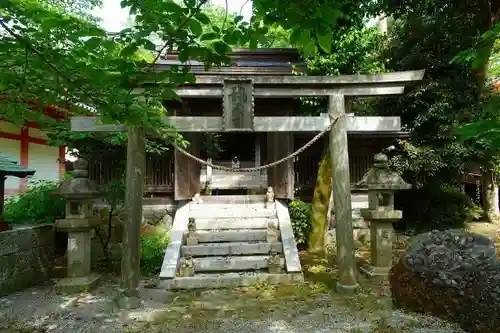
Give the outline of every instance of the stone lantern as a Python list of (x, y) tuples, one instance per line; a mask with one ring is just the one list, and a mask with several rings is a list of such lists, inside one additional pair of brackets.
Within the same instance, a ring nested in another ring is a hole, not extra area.
[(393, 224), (402, 218), (402, 211), (394, 209), (394, 195), (396, 191), (401, 190), (410, 189), (411, 185), (407, 184), (397, 172), (389, 169), (388, 158), (385, 154), (377, 154), (374, 158), (374, 167), (368, 171), (358, 185), (359, 186), (368, 190), (369, 208), (361, 211), (363, 218), (370, 222), (371, 254), (371, 264), (361, 267), (361, 271), (370, 277), (383, 279), (387, 277), (389, 271), (392, 265), (392, 252)]
[(91, 273), (91, 243), (92, 233), (97, 221), (93, 216), (93, 201), (99, 194), (94, 184), (88, 177), (88, 162), (82, 159), (78, 159), (74, 164), (73, 179), (63, 181), (57, 189), (54, 194), (66, 198), (66, 210), (65, 219), (56, 220), (56, 228), (61, 231), (68, 233), (67, 266), (67, 277), (59, 281), (56, 285), (56, 290), (65, 293), (73, 293), (87, 291), (96, 286), (100, 278), (99, 274)]

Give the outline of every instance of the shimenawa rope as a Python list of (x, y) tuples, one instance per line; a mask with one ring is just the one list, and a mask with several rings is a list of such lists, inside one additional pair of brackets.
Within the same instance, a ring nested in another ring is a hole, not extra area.
[(324, 130), (315, 136), (308, 142), (297, 150), (291, 154), (285, 157), (273, 162), (267, 164), (262, 166), (247, 168), (233, 168), (215, 164), (209, 162), (195, 156), (185, 150), (181, 148), (176, 145), (174, 145), (177, 150), (186, 156), (194, 160), (203, 165), (211, 167), (212, 169), (224, 171), (229, 172), (254, 172), (263, 170), (280, 164), (299, 155), (311, 146), (317, 141), (324, 135), (331, 130), (336, 123), (344, 115), (333, 118), (330, 125)]

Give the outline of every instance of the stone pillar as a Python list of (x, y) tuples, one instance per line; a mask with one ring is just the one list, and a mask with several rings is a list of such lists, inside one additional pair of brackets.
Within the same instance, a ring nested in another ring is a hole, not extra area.
[(88, 164), (85, 160), (79, 159), (74, 164), (73, 179), (63, 181), (54, 194), (66, 197), (66, 218), (61, 220), (56, 220), (56, 228), (60, 230), (68, 233), (67, 266), (67, 277), (57, 282), (56, 286), (56, 291), (63, 293), (76, 293), (90, 290), (98, 284), (100, 276), (91, 272), (91, 246), (92, 230), (95, 226), (96, 220), (93, 216), (93, 199), (99, 194), (95, 186), (88, 178)]
[(387, 278), (390, 269), (392, 265), (392, 252), (393, 224), (402, 218), (402, 211), (394, 210), (394, 191), (412, 188), (397, 173), (389, 169), (387, 156), (383, 154), (376, 154), (373, 168), (365, 175), (359, 185), (368, 188), (369, 208), (361, 211), (364, 218), (370, 222), (371, 246), (371, 263), (361, 267), (361, 271), (371, 278), (382, 279)]
[(358, 287), (357, 278), (357, 268), (355, 258), (355, 252), (352, 219), (352, 209), (350, 185), (347, 128), (345, 114), (345, 100), (343, 94), (336, 94), (329, 97), (329, 114), (332, 121), (338, 117), (340, 117), (335, 123), (330, 132), (329, 139), (329, 149), (332, 174), (333, 201), (335, 209), (336, 227), (337, 259), (339, 270), (339, 280), (337, 283), (337, 291), (346, 294), (351, 294), (355, 293)]

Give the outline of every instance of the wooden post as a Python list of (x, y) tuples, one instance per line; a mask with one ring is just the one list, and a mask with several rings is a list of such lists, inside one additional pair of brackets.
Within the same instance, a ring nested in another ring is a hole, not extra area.
[[(337, 288), (339, 292), (350, 293), (354, 293), (359, 285), (356, 280), (357, 270), (355, 259), (355, 252), (352, 219), (352, 210), (350, 184), (347, 131), (346, 127), (347, 119), (342, 116), (331, 129), (329, 143), (330, 159), (333, 182), (333, 198), (335, 209), (336, 229), (337, 259), (339, 267), (339, 280), (337, 283)], [(343, 94), (337, 94), (329, 96), (329, 115), (334, 119), (345, 114), (345, 102)]]
[[(259, 133), (255, 133), (255, 167), (260, 167), (261, 165), (261, 154), (260, 137)], [(258, 171), (256, 172), (255, 173), (255, 181), (257, 185), (258, 183), (258, 188), (261, 188), (261, 179), (262, 179), (261, 175), (262, 171)]]
[(1, 224), (4, 208), (5, 186), (5, 182), (7, 178), (4, 174), (0, 173), (0, 194), (2, 194), (2, 197), (0, 197), (0, 222)]
[[(206, 176), (205, 183), (206, 195), (212, 195), (212, 177), (213, 173), (212, 166), (207, 165), (206, 168)], [(210, 157), (206, 159), (208, 163), (212, 163), (212, 158)]]
[(135, 126), (130, 126), (128, 130), (128, 139), (126, 169), (126, 178), (125, 211), (126, 215), (123, 232), (121, 272), (121, 284), (122, 292), (118, 299), (118, 303), (119, 307), (128, 309), (140, 306), (140, 300), (138, 290), (141, 275), (140, 270), (140, 228), (143, 216), (142, 209), (144, 186), (145, 165), (146, 160), (145, 151), (145, 137), (143, 129)]

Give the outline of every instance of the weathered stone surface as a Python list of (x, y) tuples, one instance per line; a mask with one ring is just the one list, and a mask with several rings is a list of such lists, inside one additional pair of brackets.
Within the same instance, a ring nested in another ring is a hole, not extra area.
[(38, 226), (25, 226), (0, 233), (0, 295), (4, 295), (19, 290), (35, 285), (44, 283), (50, 279), (52, 270), (54, 253), (54, 229), (52, 225), (40, 225)]
[(303, 275), (295, 273), (291, 274), (273, 274), (258, 272), (249, 272), (243, 273), (239, 272), (237, 273), (199, 274), (192, 277), (177, 277), (173, 279), (169, 279), (159, 280), (158, 285), (159, 288), (176, 290), (174, 289), (188, 289), (211, 288), (222, 288), (248, 286), (260, 282), (266, 282), (270, 284), (291, 283), (303, 281)]
[(100, 278), (100, 274), (92, 273), (87, 276), (79, 277), (70, 277), (59, 280), (55, 286), (56, 293), (67, 294), (71, 294), (84, 292), (88, 292), (93, 289), (98, 285)]
[[(269, 256), (245, 256), (223, 257), (210, 257), (194, 258), (193, 261), (194, 268), (196, 272), (226, 271), (238, 271), (259, 270), (267, 268)], [(282, 257), (279, 257), (279, 266), (284, 267), (285, 261)], [(181, 259), (181, 265), (186, 259)]]
[(26, 272), (34, 271), (38, 275), (38, 279), (47, 280), (50, 276), (50, 271), (52, 264), (54, 253), (54, 248), (51, 246), (47, 246), (43, 247), (39, 247), (5, 256), (0, 256), (0, 281), (11, 279), (15, 279)]
[(181, 250), (181, 255), (186, 256), (186, 255), (199, 256), (214, 256), (245, 255), (267, 254), (272, 250), (282, 253), (282, 243), (278, 242), (273, 244), (263, 242), (257, 243), (233, 242), (228, 243), (208, 243), (189, 246), (183, 246)]
[(30, 226), (25, 226), (6, 231), (0, 233), (0, 256), (2, 256), (42, 246), (49, 244), (53, 245), (54, 241), (54, 229), (53, 225), (45, 224), (44, 225)]
[(236, 230), (228, 230), (206, 231), (197, 231), (196, 235), (200, 243), (227, 242), (244, 242), (265, 241), (267, 233), (266, 230), (259, 230), (241, 229)]
[(496, 259), (494, 243), (486, 237), (459, 230), (435, 231), (419, 235), (412, 241), (405, 256), (390, 270), (390, 281), (393, 300), (396, 306), (409, 310), (427, 313), (456, 321), (464, 328), (473, 333), (477, 332), (500, 333), (500, 318), (496, 313), (500, 305), (500, 265)]
[[(355, 242), (355, 246), (358, 248), (365, 245), (369, 244), (370, 240), (370, 229), (354, 229), (353, 234)], [(336, 250), (336, 229), (332, 229), (325, 233), (325, 248), (328, 253), (334, 253)]]

